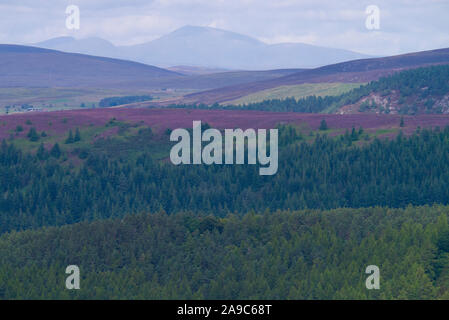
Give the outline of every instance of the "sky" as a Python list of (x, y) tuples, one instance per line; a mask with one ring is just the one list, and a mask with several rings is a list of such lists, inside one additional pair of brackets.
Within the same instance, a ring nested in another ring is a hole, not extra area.
[[(244, 34), (268, 43), (299, 42), (322, 46), (346, 49), (373, 55), (387, 55), (449, 47), (449, 0), (392, 0), (386, 1), (372, 0), (185, 0), (56, 0), (0, 0), (0, 43), (29, 44), (60, 36), (70, 36), (81, 38), (96, 36), (105, 39), (116, 45), (129, 45), (150, 41), (186, 25), (209, 26)], [(80, 9), (80, 29), (70, 31), (66, 26), (66, 7), (74, 4)], [(365, 8), (375, 5), (379, 10), (379, 29), (367, 28), (366, 20), (371, 19)]]

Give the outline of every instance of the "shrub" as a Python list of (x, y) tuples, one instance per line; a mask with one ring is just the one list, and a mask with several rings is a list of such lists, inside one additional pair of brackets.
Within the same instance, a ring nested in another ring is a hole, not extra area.
[(40, 137), (39, 136), (35, 128), (33, 127), (31, 128), (30, 129), (27, 135), (27, 137), (28, 137), (30, 141), (34, 142), (39, 140)]

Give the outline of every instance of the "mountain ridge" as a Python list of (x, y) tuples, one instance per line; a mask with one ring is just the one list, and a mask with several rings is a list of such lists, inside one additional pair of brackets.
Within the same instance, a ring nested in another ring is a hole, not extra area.
[[(252, 37), (234, 32), (210, 27), (190, 26), (184, 26), (154, 40), (140, 44), (124, 46), (116, 46), (104, 39), (92, 37), (78, 40), (70, 37), (59, 37), (36, 43), (32, 45), (63, 51), (105, 56), (131, 60), (147, 64), (160, 66), (165, 68), (178, 65), (227, 69), (262, 70), (293, 68), (306, 68), (322, 66), (334, 63), (362, 58), (367, 58), (371, 56), (347, 50), (299, 43), (286, 43), (268, 44)], [(259, 59), (254, 59), (255, 55)]]

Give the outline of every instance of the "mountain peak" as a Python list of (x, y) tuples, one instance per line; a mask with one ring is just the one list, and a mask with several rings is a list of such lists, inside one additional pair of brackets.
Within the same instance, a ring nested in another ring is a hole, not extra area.
[(231, 31), (221, 29), (207, 26), (202, 26), (186, 25), (160, 38), (161, 39), (174, 37), (179, 38), (199, 38), (203, 37), (205, 41), (207, 37), (208, 38), (218, 38), (224, 40), (230, 40), (241, 41), (250, 43), (255, 44), (263, 44), (262, 42), (254, 38)]
[(67, 52), (80, 53), (99, 56), (114, 57), (121, 57), (116, 54), (110, 55), (115, 52), (116, 47), (113, 44), (106, 40), (98, 37), (90, 37), (79, 39), (69, 36), (61, 36), (37, 43), (32, 45), (36, 46), (51, 49)]
[(76, 41), (76, 40), (74, 37), (70, 36), (62, 36), (53, 38), (40, 42), (39, 42), (34, 45), (43, 46), (54, 46), (63, 45)]
[(166, 67), (179, 65), (225, 69), (256, 70), (262, 70), (288, 68), (308, 68), (368, 57), (352, 51), (315, 46), (300, 43), (278, 44), (269, 45), (253, 37), (234, 32), (207, 26), (186, 25), (155, 40), (141, 44), (128, 46), (115, 46), (111, 43), (103, 39), (94, 37), (82, 39), (76, 39), (72, 37), (61, 37), (42, 42), (34, 45), (46, 48), (69, 52), (83, 53), (91, 55), (128, 59), (152, 65)]

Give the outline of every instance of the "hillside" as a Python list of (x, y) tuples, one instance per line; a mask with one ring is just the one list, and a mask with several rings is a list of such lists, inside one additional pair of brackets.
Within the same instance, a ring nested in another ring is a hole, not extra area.
[(262, 102), (266, 100), (280, 99), (284, 99), (287, 97), (291, 97), (298, 99), (314, 95), (323, 97), (328, 96), (337, 96), (349, 91), (362, 85), (362, 83), (339, 83), (314, 83), (310, 84), (308, 83), (297, 85), (288, 85), (260, 91), (235, 100), (225, 102), (224, 105), (246, 105), (248, 104)]
[[(32, 113), (0, 117), (0, 137), (4, 139), (0, 148), (0, 171), (7, 178), (0, 188), (3, 195), (0, 200), (0, 232), (124, 216), (128, 213), (153, 212), (163, 208), (168, 214), (185, 210), (222, 215), (232, 212), (244, 213), (251, 210), (305, 208), (366, 207), (380, 205), (395, 207), (433, 203), (449, 204), (448, 153), (449, 129), (431, 132), (423, 128), (438, 127), (443, 128), (449, 124), (449, 115), (402, 117), (396, 115), (329, 115), (218, 110), (156, 109), (112, 109)], [(168, 160), (171, 145), (169, 134), (172, 128), (192, 127), (192, 120), (200, 120), (218, 129), (238, 127), (243, 128), (279, 128), (279, 164), (276, 176), (259, 176), (258, 166), (173, 166)], [(401, 131), (404, 135), (390, 141), (383, 138), (397, 136)], [(322, 120), (327, 122), (327, 130), (320, 130)], [(440, 170), (428, 171), (430, 162)], [(177, 194), (173, 185), (185, 192)], [(328, 163), (339, 163), (337, 168)]]
[(351, 103), (339, 107), (336, 112), (341, 114), (348, 113), (356, 113), (360, 112), (402, 114), (449, 113), (449, 65), (444, 65), (417, 69), (405, 71), (369, 84), (353, 92), (354, 97), (350, 97)]
[(233, 71), (231, 70), (220, 68), (215, 68), (199, 67), (187, 66), (180, 65), (176, 66), (173, 66), (165, 68), (168, 70), (187, 75), (201, 75), (219, 73), (227, 72), (228, 71)]
[[(449, 299), (449, 245), (448, 207), (438, 206), (401, 209), (374, 208), (356, 209), (347, 208), (328, 211), (307, 210), (254, 213), (243, 216), (229, 215), (224, 218), (191, 214), (168, 215), (164, 213), (130, 215), (125, 218), (8, 234), (0, 237), (0, 299), (252, 299)], [(81, 290), (65, 290), (64, 283), (66, 265), (79, 265), (81, 272)], [(381, 273), (381, 290), (366, 290), (364, 269), (371, 264), (379, 266)]]
[(281, 69), (261, 71), (234, 71), (193, 75), (189, 76), (176, 72), (130, 61), (63, 52), (26, 46), (10, 45), (0, 45), (0, 87), (73, 87), (116, 88), (120, 89), (129, 88), (136, 88), (140, 89), (149, 88), (196, 89), (205, 89), (256, 81), (272, 79), (303, 71), (303, 69)]
[(307, 69), (273, 69), (275, 70), (253, 71), (248, 71), (244, 70), (236, 71), (230, 71), (214, 73), (210, 73), (180, 77), (175, 79), (170, 79), (159, 81), (159, 87), (162, 87), (176, 89), (186, 89), (203, 90), (211, 88), (220, 88), (224, 86), (239, 85), (260, 81), (272, 80), (292, 74), (305, 71)]
[(449, 65), (433, 65), (435, 66), (422, 67), (398, 72), (394, 74), (363, 85), (352, 83), (327, 83), (305, 84), (293, 86), (283, 86), (258, 92), (227, 103), (210, 105), (200, 104), (171, 105), (186, 108), (213, 109), (229, 109), (236, 110), (240, 109), (282, 112), (333, 113), (345, 114), (362, 113), (408, 114), (412, 115), (421, 114), (434, 114), (449, 113)]
[[(0, 117), (0, 169), (4, 183), (0, 184), (0, 257), (0, 299), (195, 299), (244, 299), (425, 299), (448, 298), (449, 256), (449, 126), (449, 115), (424, 115), (408, 116), (377, 114), (341, 115), (222, 110), (107, 108), (103, 109), (17, 114)], [(199, 119), (215, 128), (279, 128), (279, 167), (276, 176), (260, 176), (255, 165), (222, 166), (218, 165), (173, 166), (167, 159), (172, 144), (169, 140), (170, 129), (190, 126)], [(366, 265), (378, 265), (382, 271), (382, 290), (366, 290), (364, 286)], [(66, 265), (77, 264), (82, 271), (81, 290), (65, 290), (64, 283)], [(321, 124), (323, 120), (328, 124), (325, 130)]]
[(178, 73), (152, 66), (134, 62), (109, 58), (62, 52), (34, 47), (14, 45), (8, 45), (0, 44), (0, 87), (75, 87), (120, 88), (132, 86), (144, 87), (148, 84), (163, 78), (180, 77)]
[[(449, 0), (341, 1), (282, 0), (274, 1), (175, 0), (11, 1), (0, 2), (0, 303), (11, 305), (13, 316), (21, 312), (22, 301), (40, 301), (44, 304), (110, 302), (94, 311), (133, 314), (142, 306), (144, 317), (181, 320), (300, 319), (305, 304), (315, 316), (331, 311), (346, 316), (352, 312), (347, 304), (361, 304), (369, 314), (378, 313), (383, 304), (403, 305), (399, 300), (432, 303), (449, 299), (449, 32)], [(78, 312), (85, 317), (88, 313), (68, 307), (65, 314)]]
[[(317, 130), (322, 120), (326, 121), (329, 127), (341, 133), (346, 129), (362, 127), (367, 131), (374, 133), (379, 130), (386, 130), (392, 132), (399, 130), (401, 115), (361, 113), (344, 115), (290, 112), (273, 112), (250, 110), (230, 110), (225, 106), (223, 110), (212, 110), (181, 108), (102, 108), (73, 110), (49, 112), (34, 112), (20, 113), (0, 116), (0, 139), (26, 139), (26, 135), (29, 128), (33, 127), (39, 131), (46, 131), (48, 136), (39, 140), (50, 144), (56, 141), (63, 141), (66, 133), (71, 129), (80, 128), (106, 130), (112, 130), (108, 125), (111, 119), (115, 119), (119, 124), (123, 122), (131, 126), (139, 125), (152, 127), (154, 131), (163, 132), (167, 129), (191, 127), (192, 121), (200, 119), (214, 127), (220, 129), (237, 127), (242, 128), (274, 128), (278, 124), (289, 124), (304, 128), (304, 134), (309, 134), (309, 130)], [(413, 133), (417, 128), (444, 127), (449, 125), (449, 115), (429, 115), (404, 116), (405, 122), (404, 127), (400, 129), (407, 134)], [(23, 131), (17, 131), (17, 126), (22, 126)], [(288, 106), (288, 101), (284, 104)]]
[(0, 113), (24, 111), (30, 108), (45, 110), (76, 109), (81, 106), (90, 107), (97, 105), (100, 100), (107, 97), (116, 96), (150, 95), (156, 99), (164, 99), (171, 98), (200, 90), (208, 89), (257, 81), (273, 79), (301, 71), (301, 69), (287, 69), (260, 71), (235, 71), (215, 73), (208, 72), (188, 75), (139, 63), (123, 60), (56, 51), (27, 46), (5, 45), (0, 45)]
[(237, 86), (229, 86), (186, 95), (181, 99), (177, 99), (174, 103), (202, 103), (206, 104), (221, 103), (238, 99), (253, 93), (281, 86), (308, 83), (338, 82), (349, 83), (355, 83), (366, 82), (379, 79), (380, 77), (390, 75), (402, 70), (436, 64), (445, 64), (449, 63), (449, 48), (412, 53), (382, 58), (377, 58), (356, 60), (307, 70), (271, 80), (260, 81)]

